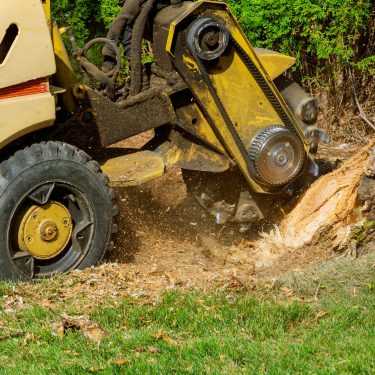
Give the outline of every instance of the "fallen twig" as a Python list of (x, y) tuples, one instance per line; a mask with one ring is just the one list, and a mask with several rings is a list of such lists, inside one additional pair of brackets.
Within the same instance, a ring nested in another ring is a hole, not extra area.
[(0, 335), (0, 341), (5, 340), (9, 338), (16, 338), (21, 336), (25, 333), (23, 332), (12, 332), (14, 333), (3, 334), (5, 335)]
[(359, 111), (359, 116), (374, 130), (375, 130), (375, 124), (374, 124), (369, 120), (364, 112), (362, 107), (359, 102), (355, 87), (355, 85), (351, 70), (352, 69), (348, 68), (349, 75), (351, 80), (353, 93), (357, 107)]
[(315, 292), (314, 296), (317, 300), (319, 298), (320, 290), (322, 282), (320, 280), (319, 282)]

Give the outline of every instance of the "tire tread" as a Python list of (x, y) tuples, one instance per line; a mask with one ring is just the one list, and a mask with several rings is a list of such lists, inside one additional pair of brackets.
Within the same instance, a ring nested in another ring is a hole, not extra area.
[[(112, 226), (111, 228), (112, 234), (117, 232), (118, 226), (113, 222), (119, 211), (115, 203), (115, 193), (109, 186), (109, 177), (102, 173), (98, 163), (91, 158), (88, 154), (74, 146), (66, 143), (53, 141), (47, 141), (33, 144), (18, 151), (12, 156), (6, 160), (0, 163), (0, 195), (4, 192), (14, 179), (31, 166), (47, 161), (61, 159), (75, 162), (83, 166), (97, 177), (104, 188), (105, 193), (111, 203)], [(106, 249), (103, 253), (103, 258), (106, 252), (113, 247), (113, 243), (109, 241)]]

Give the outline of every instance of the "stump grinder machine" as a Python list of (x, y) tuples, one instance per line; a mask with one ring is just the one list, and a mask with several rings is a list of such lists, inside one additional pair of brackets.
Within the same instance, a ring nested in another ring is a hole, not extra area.
[[(222, 2), (169, 0), (128, 0), (110, 28), (107, 37), (94, 39), (81, 49), (76, 46), (73, 34), (69, 28), (60, 29), (51, 19), (50, 0), (0, 0), (0, 279), (27, 280), (41, 278), (98, 264), (111, 244), (111, 236), (118, 229), (114, 223), (117, 210), (113, 186), (134, 186), (161, 176), (170, 168), (207, 173), (207, 181), (221, 181), (227, 191), (236, 192), (236, 200), (228, 203), (219, 196), (212, 196), (203, 190), (196, 198), (202, 206), (214, 215), (217, 223), (232, 222), (241, 224), (242, 230), (263, 220), (267, 213), (270, 197), (277, 195), (292, 195), (297, 185), (309, 175), (318, 175), (314, 161), (319, 141), (325, 141), (327, 137), (317, 126), (317, 102), (285, 73), (295, 62), (294, 58), (268, 50), (253, 48), (226, 4)], [(139, 150), (116, 155), (107, 147), (149, 130), (154, 136)], [(63, 41), (63, 33), (81, 70), (83, 78), (77, 79)], [(99, 67), (90, 62), (90, 50), (98, 43), (104, 57)], [(118, 75), (125, 60), (130, 65), (130, 77), (121, 80)], [(146, 44), (152, 52), (153, 63), (143, 63), (142, 55)]]

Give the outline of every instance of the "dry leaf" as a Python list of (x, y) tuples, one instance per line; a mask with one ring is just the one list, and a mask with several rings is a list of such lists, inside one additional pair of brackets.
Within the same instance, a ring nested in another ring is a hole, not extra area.
[(287, 287), (281, 287), (280, 290), (284, 295), (289, 296), (293, 295), (293, 290)]
[(156, 334), (150, 336), (157, 340), (162, 340), (168, 343), (168, 344), (175, 345), (177, 344), (175, 340), (174, 340), (166, 333), (161, 329), (159, 329)]
[(22, 345), (25, 346), (29, 343), (27, 342), (34, 341), (34, 334), (27, 333), (24, 338), (23, 341)]
[(65, 335), (65, 328), (63, 322), (57, 322), (59, 323), (55, 323), (52, 325), (52, 329), (53, 335), (59, 337), (61, 339), (63, 339)]
[(86, 337), (91, 340), (95, 342), (100, 342), (106, 335), (104, 331), (97, 327), (98, 326), (92, 325), (94, 326), (85, 327), (81, 328), (82, 332), (84, 335)]
[(320, 311), (315, 315), (315, 319), (318, 319), (323, 317), (328, 314), (326, 313), (328, 312), (323, 311)]
[(120, 359), (115, 361), (114, 362), (114, 363), (121, 366), (127, 363), (128, 361), (125, 359)]
[(150, 272), (149, 276), (150, 275), (151, 276), (161, 276), (165, 273), (162, 271), (155, 270), (155, 271)]
[(7, 315), (12, 315), (16, 314), (16, 311), (14, 309), (8, 308), (4, 310), (4, 313)]
[(166, 334), (160, 329), (159, 329), (156, 334), (152, 334), (151, 337), (155, 338), (157, 340), (163, 340)]
[(149, 352), (153, 354), (156, 354), (160, 352), (161, 351), (157, 348), (152, 346), (149, 346), (148, 349)]
[(83, 316), (72, 317), (65, 314), (60, 314), (61, 318), (63, 318), (63, 322), (55, 323), (53, 326), (53, 330), (56, 336), (60, 337), (62, 339), (65, 335), (66, 331), (70, 329), (73, 330), (77, 330), (81, 332), (84, 336), (93, 341), (99, 343), (107, 334), (94, 323), (90, 321), (87, 317)]

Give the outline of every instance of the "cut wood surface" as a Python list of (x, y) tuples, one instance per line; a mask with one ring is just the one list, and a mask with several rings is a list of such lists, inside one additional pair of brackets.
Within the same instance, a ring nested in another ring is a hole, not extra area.
[(262, 235), (262, 239), (257, 242), (262, 251), (262, 258), (274, 261), (275, 255), (286, 252), (290, 255), (300, 253), (296, 250), (303, 250), (306, 257), (319, 250), (328, 252), (348, 246), (353, 239), (353, 234), (356, 228), (362, 227), (367, 220), (373, 220), (371, 209), (374, 199), (375, 187), (374, 171), (375, 165), (375, 141), (373, 138), (367, 146), (359, 150), (354, 156), (347, 160), (336, 170), (319, 178), (316, 182), (311, 185), (294, 208), (281, 222), (275, 229), (268, 233)]

